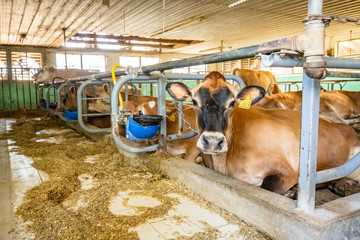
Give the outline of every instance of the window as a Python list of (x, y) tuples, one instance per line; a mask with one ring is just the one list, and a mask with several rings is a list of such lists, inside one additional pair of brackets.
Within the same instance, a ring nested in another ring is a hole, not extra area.
[(7, 64), (6, 52), (4, 51), (0, 51), (0, 80), (7, 80), (7, 67), (6, 62)]
[(145, 66), (157, 64), (161, 61), (160, 60), (159, 58), (149, 57), (141, 57), (141, 66)]
[[(81, 55), (69, 54), (66, 55), (67, 64), (67, 68), (76, 69), (82, 69), (81, 64)], [(66, 67), (65, 54), (56, 54), (56, 68), (61, 69), (65, 69)]]
[[(42, 67), (42, 60), (41, 53), (27, 52), (11, 52), (11, 60), (12, 76), (13, 80), (33, 80), (32, 77), (37, 71), (38, 69)], [(5, 65), (6, 67), (6, 62)]]
[(97, 70), (100, 72), (105, 72), (106, 64), (104, 55), (82, 55), (82, 59), (83, 67), (81, 68), (88, 70)]
[(338, 43), (338, 55), (339, 57), (352, 56), (360, 56), (360, 39), (354, 39), (356, 40), (343, 41)]
[(122, 67), (126, 67), (130, 66), (134, 68), (135, 67), (139, 67), (140, 65), (140, 57), (134, 57), (120, 56), (119, 59), (120, 64)]
[[(72, 69), (76, 69), (95, 70), (101, 72), (105, 72), (106, 63), (104, 55), (99, 55), (71, 54), (67, 54), (67, 67)], [(56, 68), (60, 69), (64, 69), (66, 68), (65, 55), (63, 54), (56, 54)]]

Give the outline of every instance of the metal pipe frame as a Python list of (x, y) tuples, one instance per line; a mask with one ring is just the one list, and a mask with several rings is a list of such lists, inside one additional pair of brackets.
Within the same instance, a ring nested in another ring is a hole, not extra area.
[[(326, 77), (325, 64), (329, 68), (360, 69), (360, 59), (334, 58), (324, 57), (325, 51), (324, 47), (325, 33), (325, 28), (324, 23), (320, 20), (311, 20), (305, 24), (305, 34), (300, 36), (300, 39), (306, 41), (300, 46), (303, 48), (305, 59), (275, 56), (271, 65), (282, 67), (299, 67), (306, 66), (306, 71), (312, 78), (303, 73), (303, 101), (302, 106), (300, 160), (299, 170), (300, 174), (299, 179), (299, 195), (298, 206), (299, 210), (306, 212), (313, 212), (314, 208), (314, 200), (316, 177), (316, 163), (319, 105), (319, 97), (320, 79)], [(115, 76), (120, 76), (130, 73), (149, 73), (155, 71), (163, 71), (169, 69), (205, 64), (215, 63), (254, 57), (260, 45), (247, 47), (228, 51), (169, 62), (136, 68), (132, 69), (128, 72), (120, 71), (115, 72)], [(158, 145), (154, 145), (141, 149), (126, 147), (119, 143), (118, 128), (119, 117), (118, 113), (117, 98), (113, 98), (111, 102), (112, 112), (112, 132), (116, 143), (124, 150), (130, 152), (143, 152), (158, 150)], [(317, 15), (322, 15), (323, 5), (323, 0), (308, 0), (308, 16)], [(127, 81), (137, 78), (139, 80), (151, 80), (150, 77), (128, 74), (116, 84), (113, 90), (113, 94), (118, 94), (120, 86)], [(106, 78), (111, 78), (111, 73), (106, 73), (92, 76), (97, 79)], [(75, 81), (90, 79), (89, 77), (83, 78), (71, 79)], [(267, 55), (261, 55), (263, 64)], [(275, 61), (281, 59), (280, 63), (276, 64)]]
[[(83, 82), (78, 89), (77, 96), (78, 121), (78, 122), (83, 130), (90, 133), (103, 133), (108, 132), (112, 129), (110, 128), (105, 128), (91, 129), (86, 126), (83, 120), (83, 117), (91, 117), (102, 116), (111, 115), (111, 113), (105, 113), (87, 114), (87, 99), (90, 99), (86, 97), (86, 87), (89, 85), (96, 85), (103, 84), (106, 82), (105, 81), (93, 80), (89, 80), (84, 82)], [(111, 80), (107, 81), (107, 82), (111, 84)], [(96, 97), (95, 98), (91, 98), (95, 100), (98, 98)], [(110, 97), (108, 98), (111, 98), (111, 94), (110, 92)], [(96, 95), (96, 90), (95, 93)]]
[[(166, 140), (170, 141), (184, 139), (192, 137), (197, 134), (191, 132), (184, 134), (180, 135), (172, 135), (166, 136), (166, 100), (165, 87), (166, 81), (179, 80), (203, 80), (206, 75), (174, 74), (153, 74), (149, 76), (142, 75), (136, 76), (135, 74), (131, 74), (127, 75), (119, 80), (115, 85), (112, 91), (112, 96), (117, 96), (119, 92), (122, 85), (129, 81), (142, 83), (157, 82), (158, 84), (158, 102), (161, 104), (158, 104), (158, 114), (164, 117), (164, 118), (160, 125), (160, 144), (156, 144), (142, 148), (136, 148), (129, 146), (122, 142), (121, 138), (119, 134), (119, 124), (120, 120), (118, 102), (118, 98), (116, 97), (111, 98), (111, 112), (112, 134), (116, 144), (123, 150), (127, 152), (133, 153), (150, 152), (160, 149), (166, 150)], [(245, 87), (244, 83), (239, 77), (232, 75), (224, 75), (226, 79), (231, 79), (235, 81), (239, 84), (241, 88)]]
[[(66, 87), (71, 86), (75, 86), (78, 84), (72, 83), (67, 83), (65, 82), (60, 85), (57, 90), (57, 104), (58, 114), (59, 118), (63, 120), (63, 121), (70, 122), (79, 122), (76, 120), (66, 120), (64, 113), (59, 111), (63, 104), (61, 96), (61, 90)], [(65, 89), (65, 93), (66, 95), (66, 91)]]
[[(302, 67), (304, 62), (304, 58), (297, 56), (282, 56), (280, 51), (280, 53), (273, 53), (269, 55), (260, 55), (262, 64), (267, 67)], [(352, 69), (360, 69), (360, 59), (336, 58), (338, 57), (325, 57), (323, 58), (326, 63), (326, 68)], [(329, 71), (326, 77), (333, 77), (356, 78), (360, 76), (360, 73), (337, 72)]]
[(38, 90), (39, 107), (40, 108), (42, 107), (40, 103), (40, 100), (43, 99), (43, 89), (46, 87), (48, 87), (48, 83), (47, 85), (43, 84), (45, 85), (38, 86), (37, 90)]
[[(52, 115), (56, 115), (54, 110), (51, 110), (50, 107), (50, 91), (52, 88), (56, 89), (56, 86), (52, 84), (51, 84), (47, 87), (46, 92), (46, 96), (45, 98), (46, 102), (46, 106), (45, 110), (50, 114)], [(55, 95), (54, 98), (56, 97)]]

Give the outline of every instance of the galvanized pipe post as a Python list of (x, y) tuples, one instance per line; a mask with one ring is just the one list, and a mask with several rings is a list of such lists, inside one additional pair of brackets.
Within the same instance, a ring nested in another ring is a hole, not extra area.
[(166, 123), (167, 119), (166, 112), (166, 94), (165, 87), (167, 82), (166, 78), (164, 74), (161, 74), (157, 75), (152, 75), (155, 77), (159, 79), (158, 82), (157, 86), (158, 98), (158, 115), (159, 115), (163, 116), (163, 119), (160, 124), (159, 145), (161, 150), (165, 152), (166, 150)]
[[(308, 212), (314, 211), (315, 205), (315, 189), (316, 175), (317, 153), (318, 130), (319, 122), (320, 81), (320, 79), (325, 78), (326, 74), (325, 63), (323, 59), (325, 52), (325, 24), (320, 20), (314, 20), (306, 23), (305, 30), (305, 34), (306, 38), (304, 56), (306, 57), (306, 61), (303, 66), (304, 67), (303, 76), (303, 92), (302, 103), (301, 126), (300, 152), (299, 175), (298, 202), (298, 208), (303, 211)], [(308, 5), (308, 16), (317, 15), (322, 15), (323, 0), (309, 0)]]

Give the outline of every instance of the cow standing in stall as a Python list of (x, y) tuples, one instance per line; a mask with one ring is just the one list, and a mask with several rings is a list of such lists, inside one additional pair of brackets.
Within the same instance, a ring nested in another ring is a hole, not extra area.
[[(168, 83), (166, 88), (170, 95), (179, 101), (192, 99), (197, 120), (199, 138), (196, 145), (204, 153), (212, 155), (214, 169), (219, 172), (248, 183), (283, 195), (298, 182), (299, 168), (300, 126), (301, 112), (290, 110), (269, 110), (253, 105), (265, 96), (265, 90), (257, 86), (248, 86), (238, 92), (235, 87), (227, 82), (223, 75), (218, 72), (212, 72), (200, 83), (192, 89), (181, 83)], [(351, 127), (343, 124), (333, 124), (320, 118), (319, 122), (317, 164), (317, 171), (323, 170), (340, 166), (359, 151), (360, 145), (360, 138)]]
[[(246, 86), (254, 85), (262, 87), (265, 89), (269, 89), (268, 88), (271, 83), (276, 83), (276, 81), (275, 77), (271, 72), (267, 71), (256, 71), (245, 69), (241, 69), (237, 68), (233, 70), (233, 75), (240, 77), (244, 82)], [(281, 91), (280, 87), (276, 84), (271, 86), (270, 90), (270, 94), (281, 93)]]

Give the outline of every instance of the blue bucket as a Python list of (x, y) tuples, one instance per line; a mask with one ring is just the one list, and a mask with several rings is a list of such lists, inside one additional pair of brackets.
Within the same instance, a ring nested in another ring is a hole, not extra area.
[[(57, 104), (56, 106), (56, 103), (50, 103), (49, 106), (49, 108), (56, 108)], [(44, 109), (48, 108), (47, 107), (47, 103), (44, 99), (43, 103), (44, 105)]]
[(78, 120), (78, 111), (70, 111), (66, 109), (65, 108), (65, 112), (64, 116), (65, 114), (65, 119), (68, 121), (74, 120)]
[(129, 117), (128, 125), (127, 123), (125, 126), (126, 134), (126, 138), (128, 138), (130, 140), (145, 140), (150, 138), (154, 136), (157, 132), (159, 128), (159, 125), (155, 125), (145, 126), (138, 124), (136, 121)]

